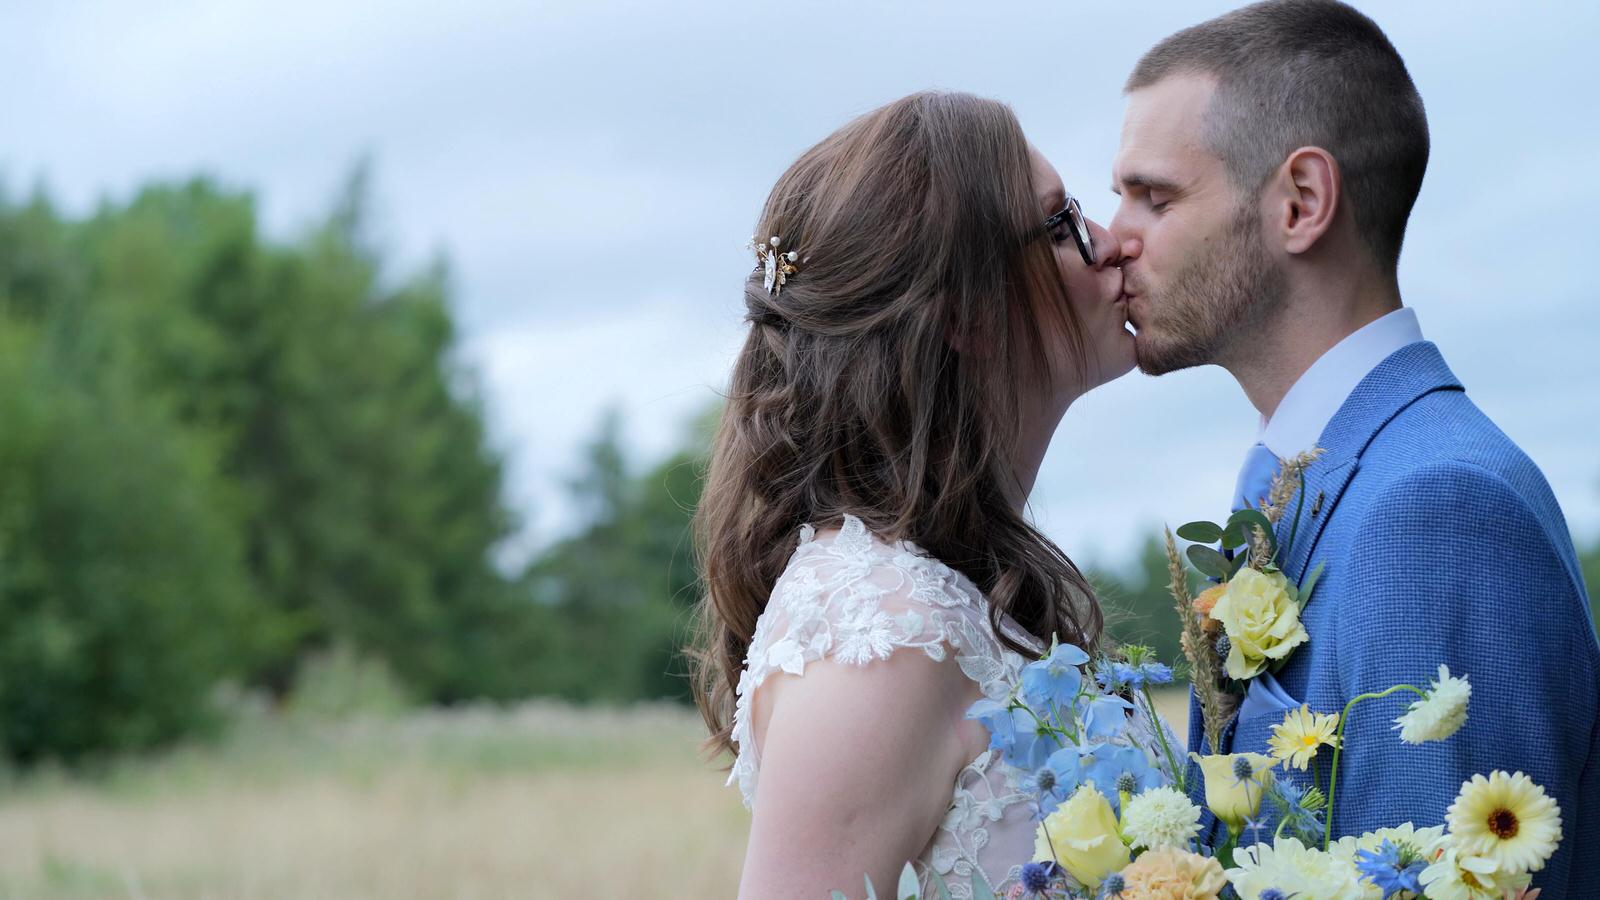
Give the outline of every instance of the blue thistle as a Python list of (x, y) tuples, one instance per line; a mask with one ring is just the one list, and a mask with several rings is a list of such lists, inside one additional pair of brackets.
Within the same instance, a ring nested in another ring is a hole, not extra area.
[(1050, 887), (1055, 874), (1055, 862), (1031, 862), (1022, 867), (1020, 879), (1024, 888), (1035, 894), (1041, 894), (1047, 891)]
[(1106, 877), (1102, 884), (1101, 897), (1106, 898), (1120, 897), (1126, 888), (1125, 878), (1119, 873), (1112, 873)]
[(1254, 775), (1254, 768), (1248, 757), (1240, 756), (1233, 761), (1232, 767), (1236, 782), (1240, 784), (1251, 779)]

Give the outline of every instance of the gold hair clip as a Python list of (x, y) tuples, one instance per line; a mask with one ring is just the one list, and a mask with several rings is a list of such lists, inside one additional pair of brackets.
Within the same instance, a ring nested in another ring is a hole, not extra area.
[(798, 271), (794, 264), (799, 258), (798, 253), (792, 250), (785, 253), (779, 252), (778, 248), (781, 243), (780, 237), (772, 236), (767, 243), (758, 243), (753, 235), (747, 248), (754, 251), (757, 257), (758, 268), (765, 268), (764, 286), (770, 295), (778, 296), (788, 277)]

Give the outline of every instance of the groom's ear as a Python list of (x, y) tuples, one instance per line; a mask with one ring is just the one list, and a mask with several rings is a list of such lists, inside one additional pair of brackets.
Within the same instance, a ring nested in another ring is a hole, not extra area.
[(1309, 146), (1296, 149), (1289, 154), (1269, 188), (1271, 192), (1271, 228), (1279, 232), (1285, 252), (1301, 255), (1314, 246), (1333, 226), (1341, 204), (1342, 182), (1337, 162), (1329, 152), (1319, 147)]

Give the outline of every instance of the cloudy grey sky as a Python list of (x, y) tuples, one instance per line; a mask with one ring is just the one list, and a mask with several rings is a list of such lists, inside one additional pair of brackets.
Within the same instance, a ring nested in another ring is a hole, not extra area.
[[(1120, 82), (1140, 53), (1163, 35), (1228, 8), (1226, 3), (934, 2), (591, 2), (196, 1), (9, 4), (0, 9), (0, 52), (9, 74), (0, 125), (0, 177), (15, 190), (41, 181), (74, 211), (150, 180), (206, 172), (256, 192), (272, 230), (287, 235), (318, 216), (354, 159), (375, 160), (382, 235), (399, 260), (414, 264), (440, 249), (454, 262), (465, 356), (486, 385), (495, 437), (511, 463), (510, 497), (528, 523), (521, 547), (536, 548), (572, 522), (561, 485), (605, 404), (619, 403), (640, 460), (652, 460), (680, 442), (685, 418), (712, 400), (740, 340), (740, 286), (751, 261), (741, 248), (770, 184), (797, 154), (852, 116), (921, 87), (963, 89), (1007, 100), (1093, 218), (1106, 222), (1115, 208), (1107, 186), (1121, 118)], [(1535, 4), (1363, 3), (1403, 53), (1428, 106), (1434, 153), (1400, 266), (1403, 294), (1477, 401), (1545, 469), (1579, 539), (1600, 537), (1600, 305), (1591, 281), (1600, 185), (1594, 178), (1593, 53), (1600, 6), (1571, 0)], [(1068, 413), (1033, 497), (1039, 521), (1079, 560), (1116, 560), (1161, 523), (1215, 514), (1255, 433), (1255, 414), (1223, 371), (1208, 368), (1156, 379), (1133, 374), (1085, 398)]]

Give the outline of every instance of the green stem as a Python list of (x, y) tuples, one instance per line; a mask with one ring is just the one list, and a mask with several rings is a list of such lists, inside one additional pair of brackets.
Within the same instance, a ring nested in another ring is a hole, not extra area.
[(1215, 851), (1215, 857), (1224, 869), (1234, 868), (1234, 851), (1237, 846), (1238, 836), (1231, 825), (1226, 825), (1228, 836), (1223, 845)]
[(1427, 693), (1421, 689), (1407, 684), (1398, 684), (1381, 692), (1358, 695), (1349, 701), (1340, 716), (1332, 760), (1327, 805), (1326, 827), (1324, 852), (1330, 849), (1332, 836), (1334, 832), (1335, 793), (1340, 757), (1343, 748), (1345, 729), (1352, 709), (1359, 702), (1370, 699), (1380, 699), (1401, 690), (1409, 690), (1426, 699)]
[(1148, 686), (1144, 685), (1142, 690), (1151, 722), (1156, 732), (1164, 753), (1177, 781), (1178, 790), (1187, 796), (1185, 773), (1184, 769), (1178, 766), (1166, 736), (1166, 731), (1161, 722), (1153, 703), (1153, 699)]

